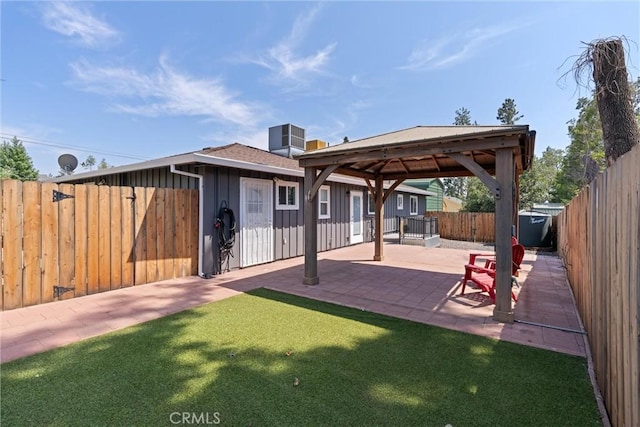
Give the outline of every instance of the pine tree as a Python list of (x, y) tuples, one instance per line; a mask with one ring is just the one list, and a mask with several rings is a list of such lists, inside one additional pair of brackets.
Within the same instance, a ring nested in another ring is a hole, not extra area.
[(0, 179), (16, 179), (26, 181), (33, 181), (38, 179), (38, 170), (35, 169), (31, 158), (27, 152), (21, 141), (14, 136), (11, 141), (4, 141), (0, 147)]
[(502, 105), (498, 110), (496, 119), (500, 121), (502, 124), (509, 125), (513, 125), (519, 120), (525, 116), (521, 115), (517, 110), (516, 105), (514, 100), (510, 98), (506, 98)]

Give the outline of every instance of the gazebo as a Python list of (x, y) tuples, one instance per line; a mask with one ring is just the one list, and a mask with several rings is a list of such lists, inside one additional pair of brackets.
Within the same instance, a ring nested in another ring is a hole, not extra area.
[[(296, 158), (305, 170), (304, 183), (305, 208), (304, 213), (305, 241), (305, 262), (303, 284), (314, 285), (319, 283), (317, 268), (317, 209), (316, 196), (319, 188), (332, 173), (337, 173), (362, 178), (375, 200), (375, 245), (373, 261), (382, 261), (384, 256), (382, 227), (384, 202), (392, 191), (406, 179), (467, 176), (477, 176), (489, 189), (496, 199), (496, 302), (493, 314), (495, 320), (503, 322), (513, 322), (513, 311), (511, 301), (511, 246), (512, 226), (517, 223), (517, 214), (519, 175), (530, 167), (534, 153), (535, 133), (528, 125), (512, 126), (420, 126), (379, 135), (304, 153)], [(391, 185), (385, 190), (383, 181), (392, 181)]]

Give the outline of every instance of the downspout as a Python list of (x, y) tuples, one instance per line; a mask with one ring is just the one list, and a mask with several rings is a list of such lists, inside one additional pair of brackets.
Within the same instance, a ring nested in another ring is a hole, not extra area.
[(199, 236), (198, 271), (199, 277), (205, 277), (203, 270), (203, 257), (204, 223), (203, 213), (204, 211), (203, 205), (204, 193), (204, 184), (203, 175), (188, 172), (177, 169), (175, 164), (170, 164), (170, 172), (176, 174), (198, 179), (199, 195)]

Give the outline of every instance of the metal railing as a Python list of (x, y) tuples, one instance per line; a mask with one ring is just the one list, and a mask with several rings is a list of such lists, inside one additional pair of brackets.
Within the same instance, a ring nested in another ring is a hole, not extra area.
[(424, 239), (438, 234), (438, 217), (433, 217), (415, 216), (413, 217), (397, 217), (397, 221), (399, 233), (399, 243), (402, 244), (403, 240), (408, 238), (411, 239)]

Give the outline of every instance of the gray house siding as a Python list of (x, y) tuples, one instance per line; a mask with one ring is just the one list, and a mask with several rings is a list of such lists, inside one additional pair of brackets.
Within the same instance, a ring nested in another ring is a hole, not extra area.
[[(198, 189), (198, 183), (196, 178), (186, 176), (172, 173), (169, 167), (157, 168), (114, 174), (75, 180), (71, 182), (81, 184), (102, 184), (112, 186), (128, 186), (145, 187), (168, 188), (177, 188)], [(198, 173), (198, 167), (190, 165), (191, 166), (181, 166), (180, 170), (192, 173)]]
[[(179, 170), (203, 175), (203, 239), (201, 243), (202, 259), (202, 273), (207, 274), (219, 274), (227, 269), (236, 269), (240, 267), (240, 248), (242, 244), (240, 229), (240, 192), (241, 178), (250, 178), (274, 181), (273, 188), (273, 260), (280, 260), (304, 255), (304, 209), (303, 178), (252, 170), (208, 165), (180, 165)], [(318, 251), (326, 251), (350, 245), (350, 197), (349, 192), (356, 191), (362, 192), (363, 225), (364, 241), (370, 241), (373, 226), (372, 215), (368, 215), (368, 188), (364, 185), (330, 182), (325, 182), (330, 188), (330, 218), (318, 220)], [(112, 174), (76, 180), (71, 179), (67, 182), (101, 184), (121, 186), (198, 189), (198, 179), (173, 173), (168, 166), (150, 169)], [(219, 230), (214, 226), (223, 202), (235, 213), (236, 222), (235, 244), (229, 257), (221, 264), (221, 256), (219, 248)], [(409, 193), (394, 192), (385, 203), (384, 232), (392, 232), (397, 230), (397, 216), (409, 216)], [(277, 180), (298, 183), (298, 210), (276, 210)], [(404, 194), (404, 210), (397, 210), (397, 194)], [(419, 194), (419, 211), (424, 212), (425, 197)]]
[[(384, 204), (384, 218), (383, 223), (384, 233), (398, 232), (398, 217), (405, 217), (412, 216), (410, 213), (410, 197), (414, 196), (418, 198), (418, 215), (423, 215), (426, 209), (426, 197), (423, 195), (414, 195), (407, 193), (395, 191), (387, 199)], [(369, 191), (366, 192), (365, 213), (365, 217), (366, 227), (373, 227), (374, 214), (368, 211), (374, 212), (376, 207), (370, 206)], [(398, 209), (398, 195), (403, 194), (403, 209)], [(372, 230), (367, 230), (366, 237), (371, 235)], [(369, 236), (366, 240), (371, 240)]]

